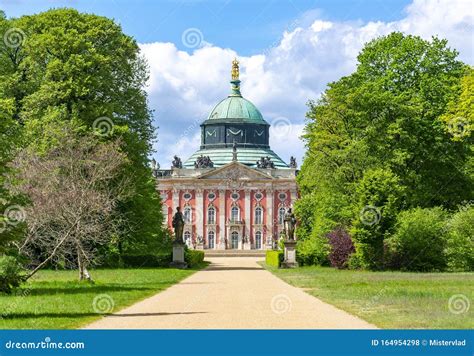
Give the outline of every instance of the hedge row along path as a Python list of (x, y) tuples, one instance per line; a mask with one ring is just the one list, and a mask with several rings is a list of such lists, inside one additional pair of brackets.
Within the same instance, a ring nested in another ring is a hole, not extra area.
[(369, 329), (377, 327), (320, 300), (284, 282), (261, 267), (257, 262), (260, 258), (252, 257), (216, 257), (205, 259), (212, 263), (207, 268), (196, 273), (164, 291), (87, 326), (88, 329), (235, 329), (322, 329)]

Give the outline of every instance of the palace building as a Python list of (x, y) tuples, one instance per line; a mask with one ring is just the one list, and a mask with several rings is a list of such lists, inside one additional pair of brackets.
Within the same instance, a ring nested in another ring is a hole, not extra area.
[(239, 63), (234, 59), (231, 74), (231, 93), (214, 107), (207, 118), (201, 125), (201, 148), (183, 163), (178, 156), (174, 157), (171, 170), (155, 169), (154, 173), (163, 203), (165, 222), (171, 230), (172, 219), (177, 207), (181, 208), (185, 221), (183, 238), (190, 248), (215, 249), (240, 249), (244, 250), (263, 249), (271, 249), (282, 233), (284, 213), (291, 207), (298, 195), (296, 183), (296, 161), (292, 156), (290, 164), (285, 163), (269, 146), (270, 127), (254, 104), (242, 97), (240, 90)]

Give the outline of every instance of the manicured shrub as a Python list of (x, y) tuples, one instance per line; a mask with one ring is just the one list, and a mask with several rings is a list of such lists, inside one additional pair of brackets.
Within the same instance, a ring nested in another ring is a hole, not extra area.
[(266, 257), (265, 262), (268, 266), (279, 267), (282, 261), (283, 261), (284, 255), (283, 251), (267, 250), (266, 253)]
[(467, 206), (462, 208), (450, 218), (448, 225), (449, 232), (447, 238), (446, 254), (448, 271), (470, 271), (474, 270), (474, 206)]
[(22, 267), (14, 257), (8, 256), (0, 256), (0, 293), (10, 294), (14, 288), (19, 287), (24, 280), (24, 271)]
[(121, 265), (126, 268), (147, 267), (168, 267), (172, 260), (172, 253), (163, 253), (161, 254), (137, 255), (121, 255)]
[(297, 260), (300, 266), (307, 265), (329, 265), (329, 261), (328, 256), (330, 252), (330, 246), (328, 240), (325, 238), (312, 237), (308, 239), (303, 241), (299, 241), (297, 245)]
[(185, 252), (185, 260), (187, 263), (189, 267), (195, 267), (197, 266), (204, 261), (205, 256), (203, 251), (195, 250), (191, 250), (187, 249)]
[(349, 234), (345, 229), (341, 227), (337, 227), (327, 235), (331, 249), (328, 257), (332, 266), (340, 269), (347, 268), (347, 265), (349, 257), (355, 250), (354, 245), (351, 238)]
[(387, 239), (386, 248), (386, 252), (388, 259), (389, 267), (403, 269), (401, 270), (422, 271), (443, 270), (446, 266), (446, 262), (445, 251), (447, 239), (447, 213), (440, 207), (434, 208), (418, 208), (402, 212), (397, 216), (396, 230), (393, 236)]

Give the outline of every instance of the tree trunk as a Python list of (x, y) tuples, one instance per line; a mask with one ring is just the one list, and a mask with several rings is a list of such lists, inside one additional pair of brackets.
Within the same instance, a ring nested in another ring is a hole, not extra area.
[(94, 282), (93, 281), (86, 267), (86, 261), (84, 252), (81, 245), (79, 241), (76, 241), (77, 251), (78, 266), (79, 272), (79, 281), (86, 280), (90, 282)]
[(55, 247), (49, 256), (42, 262), (31, 272), (24, 278), (25, 281), (32, 277), (38, 271), (48, 263), (55, 255), (60, 246), (62, 245), (71, 234), (72, 231), (77, 223), (77, 221), (69, 230)]

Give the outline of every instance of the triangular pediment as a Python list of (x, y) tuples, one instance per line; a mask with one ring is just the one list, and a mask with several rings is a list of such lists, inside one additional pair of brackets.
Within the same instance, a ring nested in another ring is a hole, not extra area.
[(198, 177), (201, 179), (214, 179), (237, 180), (255, 180), (270, 179), (272, 178), (270, 174), (261, 171), (247, 166), (238, 162), (231, 162), (221, 167), (209, 172), (207, 172)]

